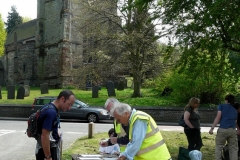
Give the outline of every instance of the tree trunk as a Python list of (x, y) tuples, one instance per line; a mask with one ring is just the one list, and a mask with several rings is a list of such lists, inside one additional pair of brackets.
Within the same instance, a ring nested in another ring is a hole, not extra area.
[(141, 97), (141, 91), (140, 93), (141, 87), (141, 75), (139, 71), (139, 74), (137, 70), (135, 74), (134, 72), (133, 78), (134, 90), (132, 97)]

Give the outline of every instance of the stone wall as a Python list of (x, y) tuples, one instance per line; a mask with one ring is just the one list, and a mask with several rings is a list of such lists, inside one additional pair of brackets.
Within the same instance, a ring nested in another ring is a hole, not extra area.
[[(172, 109), (161, 107), (132, 107), (135, 108), (138, 110), (141, 110), (149, 114), (158, 122), (167, 122), (178, 123), (178, 122), (180, 118), (183, 113), (183, 109), (181, 108), (172, 108)], [(5, 117), (28, 118), (31, 112), (32, 106), (30, 105), (0, 105), (0, 117)], [(216, 109), (201, 109), (200, 108), (199, 113), (201, 116), (201, 123), (213, 123), (214, 120), (216, 115), (217, 111)]]

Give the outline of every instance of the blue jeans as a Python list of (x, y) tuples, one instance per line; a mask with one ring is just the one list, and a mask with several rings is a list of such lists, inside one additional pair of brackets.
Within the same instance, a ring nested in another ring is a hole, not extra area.
[(184, 132), (186, 135), (188, 142), (188, 150), (190, 151), (195, 150), (199, 150), (200, 152), (200, 150), (203, 145), (201, 135), (200, 129), (194, 128), (184, 128)]

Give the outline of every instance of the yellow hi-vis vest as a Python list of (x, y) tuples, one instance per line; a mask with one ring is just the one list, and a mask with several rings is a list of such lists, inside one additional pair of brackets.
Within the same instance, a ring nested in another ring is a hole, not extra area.
[[(115, 131), (117, 135), (118, 138), (124, 137), (126, 134), (125, 130), (123, 129), (121, 124), (120, 123), (116, 123), (118, 122), (114, 119), (114, 125)], [(121, 144), (119, 144), (120, 150), (122, 153), (125, 149), (126, 147), (126, 143), (125, 145)]]
[(134, 160), (167, 160), (171, 159), (171, 157), (167, 147), (159, 130), (157, 125), (151, 116), (141, 111), (137, 111), (132, 115), (129, 128), (129, 139), (130, 141), (134, 139), (134, 137), (132, 137), (132, 130), (134, 123), (137, 119), (139, 119), (147, 121), (147, 132), (145, 137), (143, 141), (139, 151), (137, 153), (134, 158)]

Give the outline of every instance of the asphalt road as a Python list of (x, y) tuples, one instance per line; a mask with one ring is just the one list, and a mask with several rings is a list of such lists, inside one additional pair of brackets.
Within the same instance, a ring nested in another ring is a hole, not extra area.
[[(34, 154), (35, 150), (36, 141), (32, 138), (28, 138), (25, 133), (27, 125), (27, 120), (0, 120), (0, 160), (34, 160), (35, 158)], [(81, 121), (75, 122), (71, 122), (61, 121), (61, 127), (60, 132), (63, 132), (63, 151), (67, 148), (75, 141), (80, 137), (88, 135), (88, 123)], [(94, 123), (94, 129), (95, 133), (100, 132), (106, 132), (113, 127), (111, 121), (103, 121), (100, 123)], [(169, 131), (183, 131), (183, 128), (181, 126), (177, 126), (173, 124), (162, 124), (158, 126), (160, 130)], [(208, 132), (211, 127), (202, 127), (202, 132)]]

